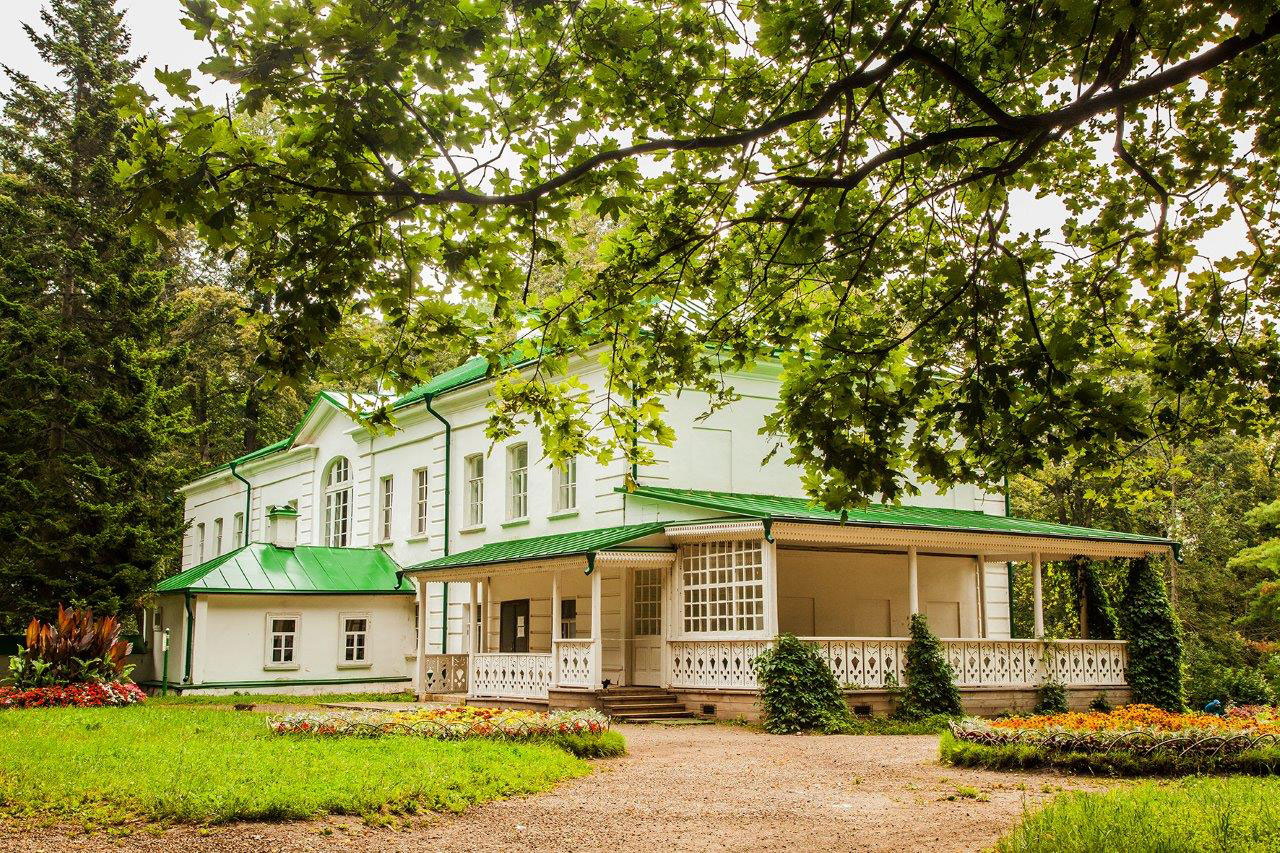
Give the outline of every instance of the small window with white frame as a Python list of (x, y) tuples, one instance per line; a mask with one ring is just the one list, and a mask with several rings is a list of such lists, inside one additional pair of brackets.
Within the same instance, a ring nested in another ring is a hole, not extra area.
[(508, 447), (507, 452), (507, 520), (519, 520), (528, 516), (528, 444), (521, 443)]
[(415, 536), (425, 536), (429, 533), (430, 513), (430, 485), (428, 469), (424, 467), (414, 470), (414, 511), (413, 528)]
[(339, 666), (350, 667), (369, 666), (368, 651), (368, 643), (370, 619), (368, 613), (346, 613), (340, 615), (341, 639), (339, 661)]
[(268, 613), (266, 617), (267, 637), (265, 667), (269, 669), (298, 669), (297, 656), (297, 645), (300, 621), (300, 615), (296, 613)]
[(197, 546), (196, 553), (196, 563), (199, 564), (205, 561), (206, 538), (205, 525), (203, 522), (196, 525), (196, 542)]
[(391, 541), (392, 535), (394, 485), (393, 476), (387, 475), (380, 478), (379, 484), (379, 528), (378, 535), (381, 542)]
[(233, 537), (232, 548), (238, 548), (246, 544), (245, 539), (245, 531), (244, 527), (245, 521), (245, 516), (243, 512), (236, 512), (233, 518)]
[(466, 523), (468, 527), (478, 527), (483, 525), (484, 511), (484, 459), (482, 454), (474, 454), (466, 457), (464, 461), (464, 471), (466, 479)]
[(569, 458), (562, 463), (553, 465), (553, 513), (568, 512), (577, 509), (577, 458)]
[(219, 556), (223, 551), (223, 544), (224, 522), (223, 518), (217, 518), (214, 522), (213, 545), (213, 556)]

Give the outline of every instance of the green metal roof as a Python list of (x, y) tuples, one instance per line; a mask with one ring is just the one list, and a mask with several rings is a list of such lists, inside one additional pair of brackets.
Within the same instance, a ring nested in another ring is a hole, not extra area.
[(484, 378), (488, 374), (489, 362), (485, 357), (476, 356), (456, 367), (434, 377), (426, 382), (415, 387), (392, 403), (392, 408), (398, 408)]
[(430, 570), (590, 554), (611, 548), (663, 530), (670, 522), (649, 522), (496, 542), (474, 549), (410, 566), (409, 571)]
[(379, 548), (339, 548), (301, 545), (290, 549), (263, 543), (251, 543), (161, 581), (154, 589), (159, 593), (190, 591), (200, 593), (269, 593), (292, 594), (337, 593), (384, 593), (413, 594), (408, 584), (396, 590), (398, 564)]
[(987, 514), (980, 511), (898, 505), (872, 504), (865, 507), (839, 511), (825, 510), (802, 498), (684, 489), (640, 485), (629, 493), (638, 497), (699, 507), (747, 517), (849, 524), (863, 526), (884, 526), (978, 532), (1140, 543), (1176, 547), (1179, 543), (1169, 539)]

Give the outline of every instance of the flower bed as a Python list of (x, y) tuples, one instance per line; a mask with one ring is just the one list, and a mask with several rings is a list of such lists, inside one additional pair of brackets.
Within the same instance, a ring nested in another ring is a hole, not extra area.
[(131, 682), (91, 682), (20, 689), (0, 686), (0, 708), (79, 707), (117, 707), (141, 703), (147, 698), (141, 689)]
[(445, 708), (418, 709), (401, 712), (366, 711), (298, 712), (270, 717), (267, 724), (276, 734), (364, 737), (377, 737), (387, 735), (407, 735), (447, 740), (471, 738), (524, 739), (543, 737), (597, 735), (608, 730), (608, 719), (598, 711), (588, 710), (545, 712), (497, 709), (458, 706)]

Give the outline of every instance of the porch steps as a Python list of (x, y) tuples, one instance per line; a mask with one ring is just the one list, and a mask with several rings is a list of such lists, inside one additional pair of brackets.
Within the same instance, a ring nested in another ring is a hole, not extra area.
[(694, 718), (695, 714), (678, 701), (674, 693), (656, 688), (618, 688), (600, 693), (600, 700), (606, 714), (618, 722), (633, 723), (647, 723)]

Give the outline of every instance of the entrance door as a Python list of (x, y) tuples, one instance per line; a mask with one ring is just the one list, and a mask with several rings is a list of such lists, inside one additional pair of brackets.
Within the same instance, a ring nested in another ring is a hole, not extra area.
[(632, 669), (629, 683), (634, 685), (655, 686), (660, 685), (662, 676), (662, 640), (661, 617), (662, 571), (658, 568), (635, 568), (632, 573), (632, 621)]
[(529, 649), (529, 599), (503, 601), (501, 604), (500, 619), (500, 652), (509, 653), (527, 653)]

